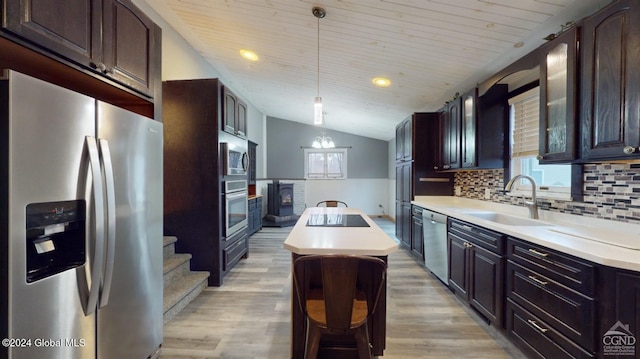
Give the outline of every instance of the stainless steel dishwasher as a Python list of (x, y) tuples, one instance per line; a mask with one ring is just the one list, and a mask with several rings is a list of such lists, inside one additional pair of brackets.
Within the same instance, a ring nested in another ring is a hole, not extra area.
[(447, 216), (439, 213), (423, 209), (422, 215), (423, 219), (424, 245), (424, 250), (425, 266), (444, 283), (448, 286), (448, 262), (447, 239)]

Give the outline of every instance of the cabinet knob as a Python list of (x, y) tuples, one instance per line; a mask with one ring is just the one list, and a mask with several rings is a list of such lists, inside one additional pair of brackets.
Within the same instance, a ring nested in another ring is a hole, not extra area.
[(541, 155), (537, 155), (536, 158), (538, 161), (543, 159), (545, 157)]
[(624, 154), (628, 154), (627, 155), (631, 154), (635, 152), (635, 148), (631, 146), (625, 146), (623, 150)]
[(445, 169), (449, 169), (450, 167), (450, 165), (444, 165), (443, 168)]
[(434, 170), (438, 170), (439, 168), (439, 166), (434, 166), (434, 168), (433, 166)]

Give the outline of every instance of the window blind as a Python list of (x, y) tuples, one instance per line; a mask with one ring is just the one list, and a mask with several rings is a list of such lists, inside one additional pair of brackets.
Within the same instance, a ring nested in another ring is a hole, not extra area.
[(538, 155), (539, 151), (539, 88), (535, 88), (510, 99), (509, 104), (511, 105), (513, 130), (512, 135), (512, 158)]

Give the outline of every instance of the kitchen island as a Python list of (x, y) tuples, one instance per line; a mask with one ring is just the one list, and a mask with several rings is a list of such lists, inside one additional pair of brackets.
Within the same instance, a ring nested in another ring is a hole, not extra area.
[[(363, 255), (375, 256), (387, 261), (387, 256), (398, 249), (398, 243), (390, 237), (370, 218), (359, 209), (351, 208), (336, 208), (312, 207), (305, 210), (284, 243), (284, 248), (292, 252), (292, 264), (298, 257), (306, 255), (328, 255), (332, 254)], [(303, 314), (292, 282), (291, 319), (291, 358), (303, 358), (306, 327), (306, 322)], [(368, 324), (373, 355), (382, 356), (385, 347), (386, 305), (386, 284), (376, 310)], [(329, 341), (322, 340), (319, 356), (332, 355), (329, 347), (341, 348), (349, 345), (340, 338), (330, 338)], [(342, 353), (349, 353), (349, 349), (342, 349)], [(318, 280), (311, 275), (310, 280)]]

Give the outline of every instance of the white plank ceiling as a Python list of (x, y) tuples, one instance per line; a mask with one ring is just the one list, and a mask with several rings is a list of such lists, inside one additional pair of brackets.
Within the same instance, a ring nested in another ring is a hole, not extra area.
[[(415, 111), (436, 111), (457, 92), (463, 92), (481, 82), (543, 43), (546, 35), (560, 31), (562, 24), (587, 16), (611, 1), (606, 0), (261, 0), (144, 0), (187, 40), (223, 77), (231, 88), (265, 115), (308, 124), (313, 123), (313, 100), (317, 93), (318, 21), (311, 12), (313, 6), (322, 6), (328, 14), (320, 22), (320, 95), (324, 100), (325, 128), (385, 140), (393, 139), (395, 125)], [(249, 62), (240, 57), (239, 49), (251, 49), (261, 58), (256, 62)], [(376, 88), (371, 84), (372, 77), (388, 77), (392, 83), (388, 88)]]

